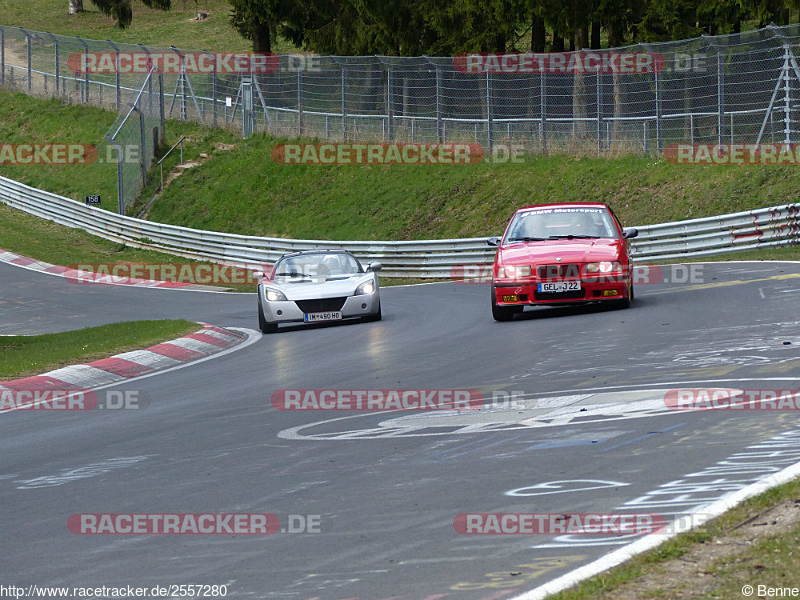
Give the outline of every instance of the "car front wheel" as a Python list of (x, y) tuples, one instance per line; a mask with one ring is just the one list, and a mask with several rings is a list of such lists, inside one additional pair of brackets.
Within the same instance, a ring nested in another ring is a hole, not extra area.
[(261, 299), (259, 295), (258, 306), (258, 317), (259, 327), (260, 331), (264, 334), (269, 334), (277, 332), (278, 327), (277, 324), (268, 322), (264, 317), (263, 313)]
[(363, 321), (366, 322), (380, 321), (382, 318), (382, 312), (380, 302), (378, 305), (378, 310), (376, 314), (363, 317)]
[(522, 307), (515, 307), (513, 306), (509, 307), (497, 305), (495, 291), (493, 288), (491, 291), (492, 296), (491, 301), (491, 309), (494, 320), (502, 322), (503, 321), (508, 321), (512, 320), (514, 315), (522, 311)]
[(617, 306), (620, 308), (629, 308), (634, 300), (634, 288), (633, 283), (630, 283), (628, 287), (628, 295), (625, 299), (619, 300)]

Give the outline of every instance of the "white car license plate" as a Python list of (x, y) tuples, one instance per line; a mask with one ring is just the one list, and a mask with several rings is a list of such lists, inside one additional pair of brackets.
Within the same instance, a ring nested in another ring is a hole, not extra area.
[(581, 291), (581, 286), (579, 281), (563, 281), (565, 282), (543, 283), (538, 283), (538, 291), (543, 292), (556, 293), (572, 291)]
[(334, 312), (326, 312), (308, 313), (304, 314), (304, 321), (307, 322), (325, 321), (336, 320), (342, 320), (342, 314), (339, 310)]

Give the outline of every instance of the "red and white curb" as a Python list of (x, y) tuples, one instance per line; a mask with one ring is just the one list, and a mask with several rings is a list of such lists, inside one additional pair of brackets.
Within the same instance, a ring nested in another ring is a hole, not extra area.
[(155, 280), (127, 278), (121, 281), (107, 280), (98, 277), (96, 281), (87, 282), (76, 269), (59, 265), (55, 265), (17, 254), (0, 248), (0, 261), (9, 264), (51, 275), (59, 276), (69, 279), (78, 280), (82, 283), (93, 283), (103, 285), (124, 285), (138, 287), (159, 288), (201, 291), (221, 291), (227, 288), (217, 286), (203, 285), (184, 282), (168, 282)]
[(210, 358), (221, 353), (231, 351), (241, 345), (248, 345), (260, 338), (260, 334), (250, 330), (217, 327), (209, 324), (202, 324), (203, 328), (189, 335), (143, 349), (123, 353), (89, 363), (60, 368), (40, 375), (0, 382), (0, 395), (4, 391), (16, 391), (37, 392), (56, 391), (60, 392), (81, 391), (114, 385), (120, 382), (174, 368)]

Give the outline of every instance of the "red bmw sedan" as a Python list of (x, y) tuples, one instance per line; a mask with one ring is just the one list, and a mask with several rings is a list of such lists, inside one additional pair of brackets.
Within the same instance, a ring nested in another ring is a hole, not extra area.
[(630, 240), (638, 235), (637, 229), (624, 229), (610, 208), (606, 204), (577, 202), (531, 206), (519, 209), (511, 219), (502, 239), (490, 237), (488, 244), (499, 247), (494, 261), (491, 291), (492, 316), (498, 321), (509, 321), (526, 306), (610, 302), (622, 307), (629, 307), (634, 297), (632, 272), (633, 265), (629, 258)]

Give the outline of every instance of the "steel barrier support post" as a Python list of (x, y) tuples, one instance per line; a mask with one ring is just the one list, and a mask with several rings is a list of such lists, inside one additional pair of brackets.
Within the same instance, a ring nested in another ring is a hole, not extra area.
[(110, 40), (105, 41), (114, 49), (115, 53), (115, 58), (116, 74), (115, 78), (116, 98), (116, 105), (118, 111), (121, 106), (121, 94), (120, 71), (120, 54), (118, 46)]
[(123, 173), (122, 165), (123, 157), (123, 149), (115, 140), (107, 136), (103, 137), (117, 150), (117, 174), (118, 180), (117, 184), (118, 202), (118, 214), (123, 215), (125, 210), (124, 203), (124, 196)]

